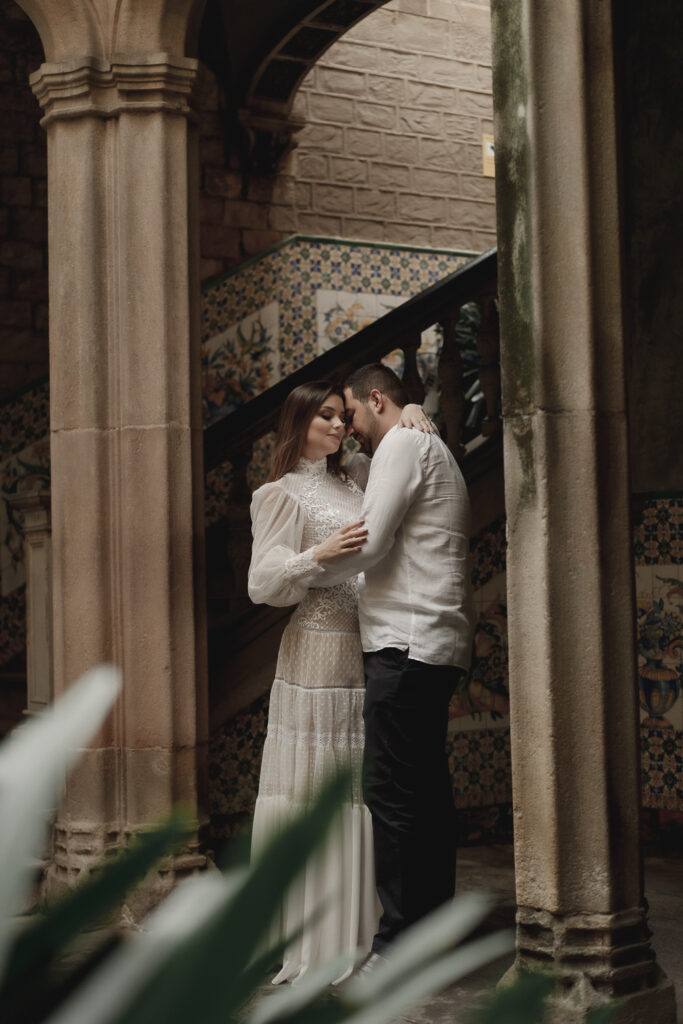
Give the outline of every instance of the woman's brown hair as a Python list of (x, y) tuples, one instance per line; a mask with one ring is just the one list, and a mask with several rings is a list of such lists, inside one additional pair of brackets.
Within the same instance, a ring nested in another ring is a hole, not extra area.
[[(276, 442), (272, 457), (268, 481), (278, 480), (297, 465), (302, 454), (310, 424), (330, 395), (335, 395), (343, 399), (342, 387), (325, 381), (317, 381), (297, 386), (287, 397), (281, 411)], [(342, 453), (341, 447), (333, 454), (327, 456), (327, 470), (338, 476), (344, 475), (340, 462)]]

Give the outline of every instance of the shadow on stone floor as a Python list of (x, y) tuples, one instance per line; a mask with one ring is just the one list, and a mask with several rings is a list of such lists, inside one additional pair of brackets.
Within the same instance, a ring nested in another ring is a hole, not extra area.
[[(645, 857), (646, 896), (649, 903), (649, 924), (653, 934), (653, 944), (658, 961), (675, 986), (677, 1004), (678, 1024), (683, 1023), (683, 856), (670, 855), (666, 857)], [(487, 929), (513, 926), (515, 909), (513, 854), (511, 846), (466, 847), (458, 851), (457, 874), (457, 892), (479, 889), (493, 894), (499, 901)], [(468, 1014), (478, 1006), (512, 963), (512, 956), (497, 961), (418, 1007), (401, 1019), (406, 1024), (466, 1024)]]
[[(646, 897), (649, 903), (649, 924), (653, 934), (653, 945), (658, 961), (675, 986), (677, 1006), (677, 1024), (683, 1024), (683, 877), (683, 855), (671, 854), (664, 857), (645, 856)], [(481, 932), (514, 927), (515, 901), (513, 852), (511, 846), (465, 847), (458, 851), (457, 872), (457, 892), (480, 890), (492, 894), (498, 901)], [(398, 1020), (395, 1024), (467, 1024), (470, 1013), (479, 1006), (512, 964), (512, 955), (496, 961), (420, 1005)], [(263, 986), (261, 996), (273, 991), (271, 986)]]

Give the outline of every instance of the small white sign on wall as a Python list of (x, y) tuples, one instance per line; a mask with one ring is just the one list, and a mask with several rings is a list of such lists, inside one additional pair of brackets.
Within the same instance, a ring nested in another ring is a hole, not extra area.
[(494, 136), (491, 134), (482, 134), (482, 172), (484, 176), (495, 177), (494, 148)]

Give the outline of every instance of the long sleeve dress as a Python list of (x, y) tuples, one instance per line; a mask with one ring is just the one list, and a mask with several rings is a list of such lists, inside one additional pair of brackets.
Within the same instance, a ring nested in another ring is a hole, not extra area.
[(361, 769), (364, 740), (363, 720), (364, 676), (357, 610), (357, 576), (331, 588), (316, 588), (316, 581), (325, 573), (308, 552), (338, 528), (358, 520), (364, 495), (353, 479), (342, 480), (327, 471), (326, 458), (314, 463), (302, 458), (296, 468), (274, 483), (265, 484), (254, 493), (251, 510), (254, 542), (249, 575), (249, 595), (254, 602), (282, 606), (299, 603), (283, 634), (270, 698), (269, 717), (253, 826), (252, 851), (261, 850), (271, 836), (307, 804), (325, 780), (338, 769), (351, 765), (353, 780), (351, 802), (343, 807), (340, 823), (285, 896), (273, 939), (285, 937), (325, 909), (286, 950), (283, 966), (272, 982), (294, 981), (310, 969), (342, 953), (370, 949), (380, 910), (375, 889), (371, 818), (361, 795)]

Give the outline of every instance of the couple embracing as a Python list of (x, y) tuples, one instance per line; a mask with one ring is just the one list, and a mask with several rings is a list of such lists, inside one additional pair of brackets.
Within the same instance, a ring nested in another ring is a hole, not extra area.
[[(381, 363), (357, 369), (340, 388), (325, 382), (303, 385), (290, 392), (282, 411), (269, 481), (254, 493), (252, 505), (253, 548), (248, 591), (253, 602), (297, 607), (283, 634), (272, 691), (251, 848), (258, 849), (305, 804), (333, 771), (352, 764), (353, 790), (336, 830), (283, 899), (277, 935), (284, 938), (307, 924), (288, 948), (274, 983), (292, 981), (333, 956), (362, 949), (367, 954), (362, 971), (391, 955), (391, 943), (405, 929), (454, 895), (456, 839), (452, 791), (445, 750), (449, 701), (460, 674), (469, 668), (473, 621), (468, 555), (469, 505), (460, 468), (419, 407), (408, 404), (400, 379)], [(340, 465), (343, 434), (352, 434), (373, 457), (357, 452)]]

